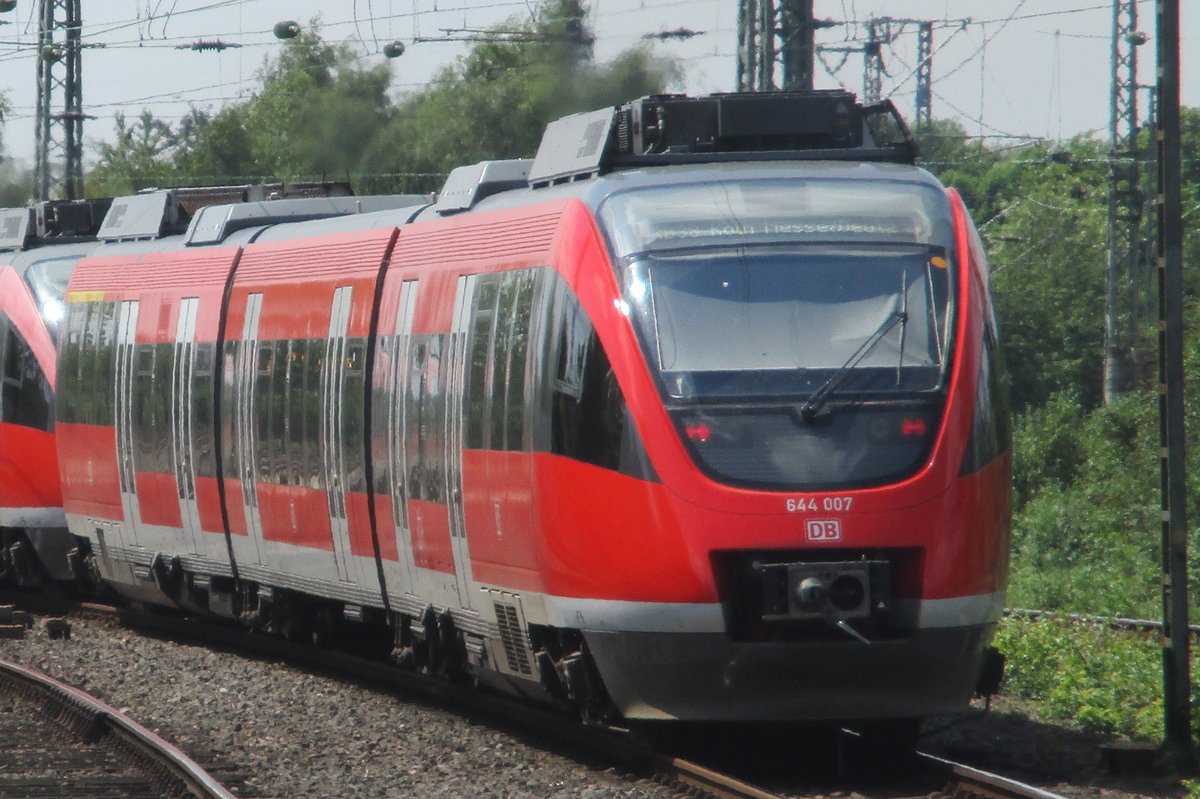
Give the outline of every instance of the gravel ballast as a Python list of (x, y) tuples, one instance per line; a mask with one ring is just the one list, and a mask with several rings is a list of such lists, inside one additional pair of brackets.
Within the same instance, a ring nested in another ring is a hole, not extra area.
[[(242, 797), (379, 799), (383, 797), (578, 797), (584, 799), (662, 799), (679, 795), (649, 780), (626, 778), (609, 769), (587, 765), (549, 750), (544, 742), (532, 742), (407, 695), (364, 687), (286, 664), (147, 636), (101, 616), (74, 616), (70, 640), (51, 640), (40, 622), (22, 639), (0, 639), (0, 658), (36, 668), (108, 701), (186, 752)], [(1073, 799), (1129, 799), (1133, 797), (1177, 797), (1183, 792), (1178, 779), (1111, 776), (1101, 764), (1098, 747), (1103, 739), (1065, 727), (1037, 722), (1028, 708), (1000, 697), (993, 713), (927, 721), (921, 749), (1030, 782)]]
[(231, 786), (243, 797), (328, 797), (373, 799), (391, 797), (582, 797), (586, 799), (662, 799), (674, 795), (652, 781), (628, 779), (607, 770), (592, 768), (500, 731), (414, 699), (354, 685), (287, 665), (144, 636), (103, 619), (74, 617), (70, 640), (50, 640), (40, 623), (21, 640), (0, 640), (0, 658), (38, 669), (109, 702), (181, 748), (221, 780), (223, 772), (242, 777)]

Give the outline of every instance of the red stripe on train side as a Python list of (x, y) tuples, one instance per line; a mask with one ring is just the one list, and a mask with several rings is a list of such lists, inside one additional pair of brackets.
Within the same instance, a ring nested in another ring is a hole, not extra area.
[(62, 493), (59, 481), (59, 467), (54, 434), (25, 426), (0, 423), (0, 506), (18, 508), (62, 508)]
[(303, 487), (285, 486), (267, 483), (258, 483), (256, 488), (263, 540), (327, 551), (333, 551), (332, 537), (326, 492)]
[(242, 491), (242, 480), (233, 478), (225, 478), (225, 494), (230, 532), (233, 535), (245, 537), (249, 536)]
[(371, 531), (368, 498), (365, 493), (347, 492), (345, 496), (347, 523), (351, 553), (356, 556), (373, 558), (375, 554)]
[(394, 504), (390, 495), (379, 493), (374, 494), (377, 531), (379, 540), (381, 557), (384, 561), (399, 562), (399, 552), (395, 527), (393, 522)]
[(450, 574), (455, 572), (450, 535), (448, 509), (446, 504), (410, 499), (408, 503), (409, 524), (414, 562), (416, 566), (423, 568)]
[(473, 576), (476, 580), (522, 590), (543, 591), (545, 586), (541, 573), (542, 547), (540, 527), (533, 489), (533, 459), (529, 453), (469, 450), (463, 452), (462, 470), (464, 513)]
[(713, 602), (717, 600), (707, 548), (696, 547), (690, 531), (684, 529), (669, 508), (669, 494), (661, 484), (652, 483), (555, 455), (539, 454), (535, 456), (538, 504), (541, 509), (545, 552), (544, 568), (545, 590), (553, 595), (636, 601)]
[(135, 472), (134, 479), (141, 521), (147, 524), (162, 525), (178, 529), (182, 527), (182, 519), (175, 475), (149, 472)]
[(196, 476), (195, 481), (196, 500), (201, 530), (208, 533), (223, 535), (224, 525), (221, 515), (219, 485), (215, 477)]
[(111, 426), (60, 423), (55, 426), (65, 512), (110, 520), (123, 520), (117, 464), (115, 431)]

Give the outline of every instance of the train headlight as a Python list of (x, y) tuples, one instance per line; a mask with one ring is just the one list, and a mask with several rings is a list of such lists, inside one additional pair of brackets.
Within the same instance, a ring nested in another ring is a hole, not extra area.
[(59, 299), (48, 299), (42, 305), (42, 316), (47, 323), (57, 326), (61, 322), (65, 315), (65, 306)]

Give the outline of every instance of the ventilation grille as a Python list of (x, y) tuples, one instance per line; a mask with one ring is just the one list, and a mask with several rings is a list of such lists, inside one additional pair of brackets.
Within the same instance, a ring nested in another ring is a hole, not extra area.
[(508, 668), (511, 672), (532, 675), (532, 670), (527, 648), (524, 643), (524, 636), (517, 610), (515, 605), (496, 602), (494, 606)]

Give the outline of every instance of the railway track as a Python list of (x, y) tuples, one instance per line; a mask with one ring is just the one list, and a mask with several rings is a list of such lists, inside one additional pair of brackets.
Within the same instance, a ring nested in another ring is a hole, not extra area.
[(91, 796), (130, 799), (137, 797), (196, 797), (200, 799), (232, 799), (234, 795), (180, 750), (116, 709), (94, 697), (32, 669), (0, 660), (0, 729), (0, 796), (41, 797)]
[[(650, 777), (681, 795), (722, 799), (773, 799), (828, 791), (784, 786), (775, 778), (767, 788), (759, 784), (752, 771), (734, 776), (721, 766), (673, 750), (633, 730), (581, 726), (572, 715), (521, 703), (472, 688), (400, 669), (380, 661), (290, 642), (273, 636), (248, 635), (239, 627), (200, 621), (181, 626), (178, 618), (92, 604), (39, 601), (26, 607), (35, 612), (115, 614), (124, 625), (163, 638), (232, 649), (261, 658), (284, 661), (310, 669), (446, 705), (458, 712), (515, 732), (543, 746), (629, 774)], [(880, 797), (978, 797), (982, 799), (1059, 799), (1052, 793), (952, 761), (919, 753), (902, 753), (906, 764), (898, 780), (904, 783), (904, 789), (882, 791)]]

